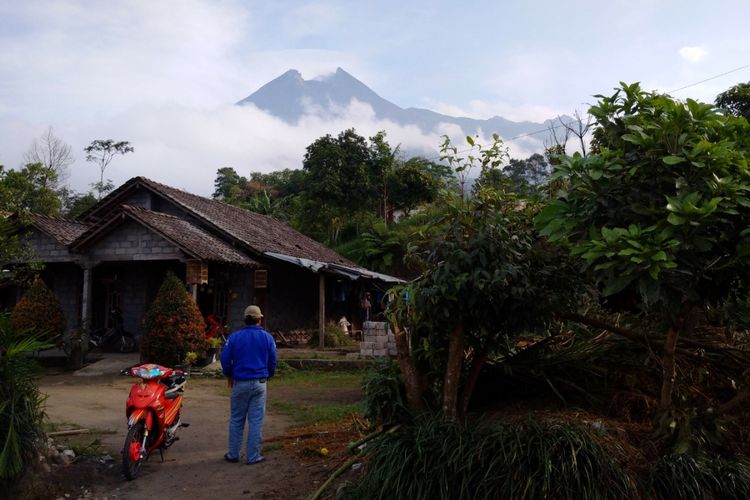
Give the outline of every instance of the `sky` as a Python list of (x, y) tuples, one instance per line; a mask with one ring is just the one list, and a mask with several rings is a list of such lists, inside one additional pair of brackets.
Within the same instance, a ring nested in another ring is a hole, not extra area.
[[(137, 174), (202, 195), (211, 195), (217, 168), (232, 167), (242, 174), (300, 167), (306, 146), (322, 135), (353, 127), (364, 136), (385, 128), (392, 144), (439, 145), (437, 131), (421, 131), (380, 121), (357, 102), (334, 120), (311, 114), (291, 126), (251, 106), (237, 107), (235, 103), (289, 69), (298, 69), (306, 80), (343, 68), (385, 98), (402, 107), (422, 107), (450, 115), (486, 118), (497, 115), (513, 120), (539, 121), (589, 107), (596, 94), (611, 94), (619, 82), (641, 82), (646, 89), (709, 102), (732, 85), (750, 81), (750, 4), (747, 0), (706, 2), (656, 0), (486, 1), (462, 2), (450, 1), (132, 0), (104, 2), (96, 0), (0, 0), (0, 166), (20, 168), (25, 150), (49, 127), (72, 148), (75, 159), (68, 179), (73, 190), (86, 191), (98, 178), (97, 166), (86, 162), (83, 148), (95, 139), (128, 140), (136, 152), (115, 159), (104, 174), (118, 185)], [(513, 157), (529, 155), (534, 144), (508, 142)], [(743, 66), (748, 68), (712, 78)]]

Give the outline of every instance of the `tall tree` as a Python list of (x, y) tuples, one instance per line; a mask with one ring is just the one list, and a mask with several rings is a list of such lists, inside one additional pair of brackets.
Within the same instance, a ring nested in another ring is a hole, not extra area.
[(40, 164), (46, 168), (55, 172), (56, 176), (56, 183), (52, 187), (57, 188), (66, 182), (69, 176), (69, 167), (74, 162), (74, 158), (71, 152), (71, 146), (54, 134), (53, 126), (49, 126), (47, 130), (38, 138), (34, 139), (31, 145), (23, 157), (26, 164)]
[(675, 377), (675, 351), (681, 336), (690, 336), (695, 315), (704, 305), (723, 301), (737, 281), (750, 279), (750, 233), (747, 223), (750, 218), (750, 126), (746, 120), (723, 115), (714, 107), (691, 100), (676, 101), (667, 96), (644, 92), (639, 85), (623, 85), (612, 96), (596, 96), (600, 101), (589, 110), (597, 122), (594, 137), (598, 147), (587, 158), (578, 154), (562, 157), (551, 179), (565, 179), (566, 187), (537, 219), (542, 232), (554, 240), (565, 239), (572, 244), (573, 254), (581, 258), (586, 268), (601, 284), (605, 296), (624, 295), (640, 305), (644, 312), (664, 321), (663, 380), (659, 405), (665, 410), (672, 408)]
[(750, 82), (738, 84), (719, 94), (715, 101), (716, 106), (727, 111), (734, 116), (743, 117), (750, 122)]
[(100, 171), (100, 178), (98, 182), (91, 185), (97, 193), (99, 199), (101, 199), (103, 194), (109, 191), (114, 187), (113, 183), (108, 179), (105, 183), (104, 172), (116, 155), (122, 155), (135, 151), (128, 141), (121, 141), (117, 142), (108, 138), (107, 140), (95, 140), (88, 146), (84, 150), (86, 154), (86, 161), (94, 163), (97, 165)]

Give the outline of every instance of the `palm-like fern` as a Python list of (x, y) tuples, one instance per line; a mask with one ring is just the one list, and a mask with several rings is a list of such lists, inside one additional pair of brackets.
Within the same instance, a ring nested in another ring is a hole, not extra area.
[(0, 478), (9, 479), (19, 475), (35, 450), (41, 444), (44, 395), (40, 393), (36, 384), (37, 369), (33, 359), (28, 354), (50, 346), (39, 340), (39, 336), (15, 330), (7, 314), (0, 314)]

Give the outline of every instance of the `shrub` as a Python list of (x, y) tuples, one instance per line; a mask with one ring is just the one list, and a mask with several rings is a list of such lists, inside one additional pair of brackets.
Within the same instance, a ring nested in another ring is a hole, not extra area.
[(59, 301), (42, 279), (36, 278), (23, 297), (16, 305), (11, 316), (13, 328), (18, 331), (24, 331), (39, 335), (45, 340), (52, 340), (64, 333), (66, 326), (66, 319)]
[(488, 424), (480, 422), (460, 423), (433, 416), (420, 419), (416, 424), (382, 436), (371, 444), (366, 469), (359, 483), (348, 491), (351, 498), (468, 499), (526, 498), (585, 499), (611, 499), (632, 498), (637, 496), (635, 484), (617, 459), (619, 452), (610, 445), (601, 444), (588, 429), (574, 425), (551, 422), (501, 423)]
[(363, 390), (365, 394), (365, 414), (373, 426), (386, 425), (409, 421), (411, 417), (406, 398), (404, 385), (398, 365), (389, 359), (374, 361), (365, 374), (363, 381)]
[(33, 359), (27, 354), (50, 346), (41, 341), (42, 334), (18, 330), (13, 327), (11, 320), (7, 314), (0, 314), (0, 479), (10, 479), (18, 476), (33, 457), (35, 451), (43, 442), (42, 422), (44, 397), (40, 393), (36, 384), (37, 367)]
[(205, 323), (196, 304), (186, 290), (184, 284), (170, 271), (165, 279), (143, 320), (144, 334), (141, 343), (141, 354), (144, 361), (153, 362), (169, 366), (183, 362), (187, 353), (192, 352), (204, 357), (208, 346), (205, 336)]
[(648, 498), (660, 500), (727, 499), (743, 499), (750, 498), (750, 460), (742, 456), (727, 459), (713, 454), (699, 453), (697, 454), (675, 454), (664, 456), (654, 465), (650, 479), (650, 489)]

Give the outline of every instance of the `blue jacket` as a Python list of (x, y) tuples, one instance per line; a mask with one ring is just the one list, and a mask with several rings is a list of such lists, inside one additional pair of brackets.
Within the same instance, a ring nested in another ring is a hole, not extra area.
[(232, 333), (227, 340), (221, 354), (221, 360), (222, 370), (225, 375), (239, 381), (273, 377), (276, 367), (276, 349), (275, 342), (272, 336), (260, 326), (254, 325), (245, 327)]

